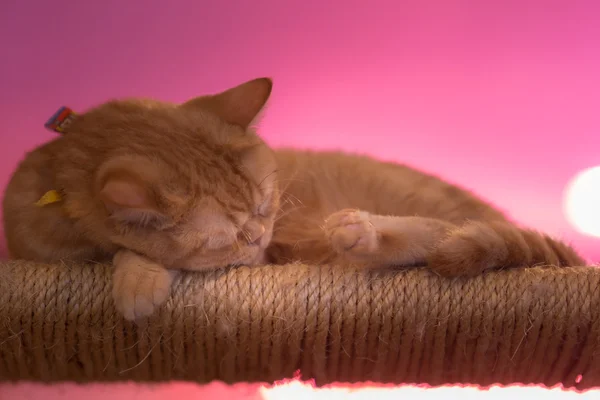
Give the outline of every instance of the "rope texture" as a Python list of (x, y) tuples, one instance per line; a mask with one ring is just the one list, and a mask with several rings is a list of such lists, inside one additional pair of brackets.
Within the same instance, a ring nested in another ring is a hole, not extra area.
[(484, 385), (520, 383), (557, 384), (583, 389), (600, 386), (600, 269), (588, 267), (568, 268), (536, 268), (495, 272), (473, 279), (442, 279), (424, 269), (366, 272), (338, 267), (294, 265), (247, 268), (183, 274), (167, 304), (146, 322), (127, 323), (115, 312), (111, 298), (110, 267), (102, 265), (49, 265), (17, 261), (0, 264), (0, 381), (107, 381), (124, 380), (147, 381), (184, 380), (206, 382), (218, 379), (226, 382), (253, 381), (269, 382), (293, 376), (299, 370), (303, 378), (314, 378), (318, 384), (364, 381), (432, 384), (459, 383)]

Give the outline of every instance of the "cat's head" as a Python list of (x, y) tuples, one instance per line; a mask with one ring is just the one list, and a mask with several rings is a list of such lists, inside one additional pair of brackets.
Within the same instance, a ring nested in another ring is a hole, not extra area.
[(113, 243), (134, 250), (170, 267), (178, 268), (201, 269), (258, 262), (272, 236), (274, 220), (279, 207), (276, 165), (273, 153), (251, 128), (270, 95), (272, 84), (269, 79), (261, 78), (243, 84), (218, 94), (199, 97), (180, 105), (136, 100), (110, 102), (82, 115), (71, 128), (75, 131), (65, 136), (71, 140), (101, 153), (103, 158), (93, 173), (92, 193)]

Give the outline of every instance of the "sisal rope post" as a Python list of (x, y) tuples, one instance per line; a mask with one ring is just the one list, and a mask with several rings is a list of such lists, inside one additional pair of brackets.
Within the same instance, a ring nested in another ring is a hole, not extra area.
[(298, 370), (305, 379), (314, 378), (317, 383), (372, 381), (386, 383), (423, 383), (435, 385), (453, 383), (486, 385), (519, 383), (552, 385), (559, 384), (580, 389), (600, 386), (600, 269), (588, 267), (515, 269), (488, 273), (473, 279), (443, 279), (425, 269), (362, 271), (344, 267), (299, 265), (266, 266), (183, 274), (166, 304), (148, 320), (135, 323), (124, 321), (115, 311), (111, 297), (111, 267), (106, 265), (46, 264), (17, 261), (0, 264), (0, 381), (154, 381), (183, 380), (206, 382), (216, 379), (227, 382), (252, 381), (270, 382), (293, 376)]

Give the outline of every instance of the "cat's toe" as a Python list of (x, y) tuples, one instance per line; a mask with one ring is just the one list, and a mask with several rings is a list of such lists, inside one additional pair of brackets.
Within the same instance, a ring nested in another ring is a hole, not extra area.
[(325, 220), (325, 229), (330, 231), (335, 228), (358, 223), (366, 217), (368, 218), (368, 213), (355, 209), (345, 209), (334, 213), (328, 216)]
[(135, 320), (141, 318), (147, 317), (154, 313), (155, 309), (163, 303), (169, 295), (171, 286), (176, 273), (177, 272), (163, 268), (150, 268), (139, 263), (135, 264), (116, 265), (115, 271), (113, 277), (113, 297), (116, 309), (120, 313), (128, 320)]
[(377, 231), (371, 222), (369, 213), (358, 210), (343, 210), (331, 215), (325, 222), (325, 232), (332, 247), (338, 254), (352, 258), (354, 257), (359, 258), (362, 256), (370, 254), (377, 250), (378, 242)]
[(135, 320), (135, 297), (133, 293), (125, 293), (117, 291), (113, 286), (113, 299), (115, 307), (118, 313), (122, 315), (125, 319), (130, 321)]

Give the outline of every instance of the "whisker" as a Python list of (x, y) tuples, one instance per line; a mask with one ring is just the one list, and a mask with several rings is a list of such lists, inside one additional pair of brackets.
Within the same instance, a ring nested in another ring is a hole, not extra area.
[(242, 230), (242, 234), (245, 236), (247, 241), (250, 242), (251, 236), (249, 232), (245, 230)]
[(264, 182), (267, 178), (275, 173), (279, 172), (279, 169), (276, 169), (274, 170), (268, 174), (262, 179), (258, 185), (260, 187)]
[(274, 220), (274, 223), (278, 221), (282, 218), (293, 212), (306, 207), (304, 206), (295, 206), (295, 203), (293, 207), (280, 214), (279, 213), (281, 211), (283, 211), (284, 210), (280, 208), (280, 210), (276, 213), (278, 213), (277, 216)]
[[(292, 179), (289, 179), (285, 180), (280, 180), (277, 182), (278, 184), (282, 193), (285, 193), (290, 186), (293, 182), (294, 180)], [(283, 182), (288, 182), (284, 185), (279, 185), (279, 184)], [(300, 180), (296, 180), (298, 182), (305, 183), (305, 182)]]
[[(285, 193), (288, 197), (292, 197), (302, 205), (303, 205), (303, 202), (294, 195), (293, 195), (289, 193)], [(288, 200), (289, 202), (289, 199)]]
[(290, 177), (288, 178), (279, 178), (278, 176), (277, 181), (278, 182), (293, 182), (308, 183), (306, 182), (308, 181), (297, 178)]
[(299, 244), (299, 243), (312, 242), (318, 242), (314, 239), (316, 238), (303, 238), (299, 239), (296, 239), (294, 242), (294, 243)]
[(279, 207), (276, 212), (279, 212), (284, 210), (284, 206), (287, 204), (291, 204), (295, 206), (295, 205), (292, 201), (288, 199), (284, 199), (282, 203)]
[(234, 247), (235, 246), (237, 251), (241, 251), (242, 248), (239, 242), (239, 238), (238, 240), (237, 237), (234, 243)]

